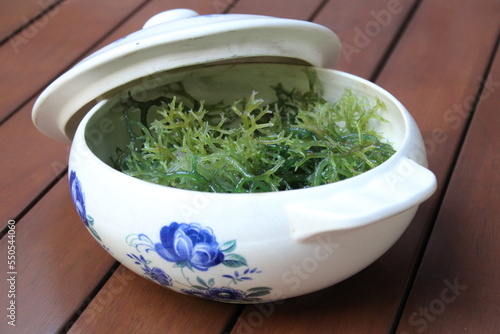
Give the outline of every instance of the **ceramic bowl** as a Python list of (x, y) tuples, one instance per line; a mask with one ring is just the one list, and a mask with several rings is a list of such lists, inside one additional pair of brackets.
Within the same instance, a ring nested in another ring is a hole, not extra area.
[(69, 163), (69, 180), (72, 198), (79, 214), (87, 229), (108, 252), (126, 267), (156, 283), (184, 294), (225, 302), (250, 303), (274, 301), (301, 295), (322, 289), (344, 280), (371, 264), (394, 244), (409, 225), (419, 205), (432, 194), (436, 186), (435, 176), (426, 168), (427, 160), (421, 135), (413, 119), (403, 105), (381, 87), (358, 77), (334, 70), (316, 69), (326, 100), (335, 101), (347, 87), (357, 94), (373, 100), (377, 97), (385, 103), (387, 110), (383, 115), (389, 122), (375, 122), (371, 125), (393, 144), (397, 152), (383, 164), (361, 175), (336, 183), (304, 189), (268, 193), (236, 194), (210, 193), (178, 189), (149, 183), (124, 174), (112, 168), (111, 159), (119, 147), (124, 147), (128, 138), (119, 104), (127, 94), (144, 97), (160, 94), (166, 84), (181, 81), (192, 95), (208, 101), (233, 100), (256, 90), (264, 96), (271, 94), (270, 87), (281, 82), (286, 86), (306, 89), (308, 84), (302, 66), (278, 64), (222, 64), (181, 69), (140, 79), (116, 90), (113, 96), (99, 102), (80, 122), (73, 139)]

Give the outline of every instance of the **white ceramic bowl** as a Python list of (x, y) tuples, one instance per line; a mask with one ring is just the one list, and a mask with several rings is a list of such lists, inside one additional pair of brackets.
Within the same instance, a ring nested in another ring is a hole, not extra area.
[(361, 175), (337, 183), (305, 189), (268, 193), (240, 194), (217, 194), (177, 189), (149, 183), (126, 175), (110, 167), (110, 157), (128, 140), (119, 106), (123, 94), (153, 95), (162, 91), (162, 86), (170, 82), (183, 81), (188, 90), (199, 98), (216, 101), (237, 99), (256, 89), (264, 96), (271, 93), (270, 86), (280, 82), (307, 90), (307, 80), (300, 66), (276, 64), (231, 64), (184, 69), (142, 79), (122, 88), (115, 97), (101, 101), (81, 121), (74, 137), (69, 162), (69, 178), (72, 198), (85, 225), (103, 247), (122, 264), (157, 283), (183, 293), (224, 302), (263, 302), (288, 298), (316, 291), (341, 281), (365, 268), (390, 248), (407, 228), (419, 205), (435, 191), (436, 183), (434, 175), (426, 168), (426, 155), (420, 132), (407, 110), (392, 96), (377, 85), (355, 76), (334, 70), (317, 69), (318, 76), (324, 87), (325, 98), (332, 101), (337, 99), (347, 87), (357, 94), (373, 99), (377, 97), (387, 105), (387, 112), (382, 116), (390, 122), (372, 124), (396, 149), (394, 156), (378, 167)]

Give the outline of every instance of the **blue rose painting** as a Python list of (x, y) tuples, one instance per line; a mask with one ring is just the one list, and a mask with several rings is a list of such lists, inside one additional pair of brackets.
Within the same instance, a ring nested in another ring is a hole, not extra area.
[[(245, 258), (233, 252), (237, 245), (236, 239), (219, 244), (211, 228), (203, 226), (197, 223), (181, 223), (173, 222), (159, 229), (158, 242), (154, 242), (145, 234), (128, 235), (126, 242), (140, 252), (150, 253), (154, 252), (158, 254), (160, 258), (172, 264), (171, 276), (175, 270), (180, 270), (182, 281), (176, 280), (163, 270), (157, 267), (150, 267), (153, 261), (146, 259), (143, 255), (127, 254), (135, 263), (141, 267), (144, 276), (163, 286), (184, 287), (179, 290), (185, 294), (213, 300), (228, 302), (260, 302), (260, 297), (270, 293), (271, 288), (265, 287), (254, 287), (244, 291), (231, 286), (246, 281), (252, 281), (255, 275), (262, 273), (256, 268), (249, 268)], [(219, 266), (231, 268), (247, 267), (241, 272), (231, 270), (218, 277), (202, 278), (195, 272), (210, 272), (211, 268)], [(225, 285), (215, 284), (219, 281), (225, 281)]]
[(176, 263), (177, 266), (193, 268), (202, 271), (206, 271), (211, 267), (218, 265), (223, 262), (224, 256), (211, 229), (195, 223), (189, 224), (179, 224), (175, 222), (170, 225), (163, 227), (160, 232), (160, 243), (155, 243), (155, 250), (161, 257), (168, 261)]

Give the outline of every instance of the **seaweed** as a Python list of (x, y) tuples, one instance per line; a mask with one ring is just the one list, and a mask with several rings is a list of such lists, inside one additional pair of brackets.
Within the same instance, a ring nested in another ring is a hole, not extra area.
[[(347, 88), (336, 102), (328, 102), (322, 98), (314, 79), (309, 77), (310, 89), (305, 94), (295, 89), (287, 90), (282, 84), (272, 87), (277, 98), (274, 102), (266, 103), (254, 92), (230, 105), (205, 105), (204, 101), (198, 101), (188, 94), (180, 83), (175, 83), (173, 93), (148, 101), (137, 101), (130, 97), (124, 105), (125, 120), (131, 139), (125, 150), (118, 150), (118, 158), (114, 161), (116, 169), (131, 176), (154, 183), (183, 189), (223, 193), (242, 193), (280, 191), (312, 187), (340, 181), (360, 174), (378, 166), (394, 154), (394, 148), (369, 127), (370, 120), (386, 121), (381, 115), (386, 108), (380, 100), (370, 103)], [(147, 122), (151, 115), (154, 120)]]

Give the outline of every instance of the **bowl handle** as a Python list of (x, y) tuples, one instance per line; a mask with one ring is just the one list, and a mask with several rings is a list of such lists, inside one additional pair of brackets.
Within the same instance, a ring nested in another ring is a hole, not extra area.
[(357, 177), (357, 182), (339, 182), (336, 192), (323, 198), (292, 203), (285, 207), (285, 211), (289, 224), (292, 237), (296, 240), (304, 240), (321, 233), (358, 228), (368, 224), (377, 222), (403, 212), (423, 202), (433, 194), (436, 188), (436, 178), (431, 171), (410, 159), (404, 156), (390, 164), (378, 166), (383, 171), (374, 178), (363, 174)]

